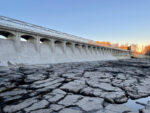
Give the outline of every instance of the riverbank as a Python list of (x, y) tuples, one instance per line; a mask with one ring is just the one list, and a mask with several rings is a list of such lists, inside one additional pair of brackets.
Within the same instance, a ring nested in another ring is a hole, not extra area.
[(127, 103), (129, 99), (137, 99), (150, 96), (150, 59), (129, 59), (131, 60), (107, 61), (92, 62), (76, 63), (56, 64), (50, 65), (22, 66), (0, 67), (0, 112), (5, 113), (11, 113), (15, 112), (20, 113), (150, 113), (150, 107), (149, 102), (143, 106), (142, 110), (139, 111), (140, 108), (135, 111), (131, 107), (123, 103)]

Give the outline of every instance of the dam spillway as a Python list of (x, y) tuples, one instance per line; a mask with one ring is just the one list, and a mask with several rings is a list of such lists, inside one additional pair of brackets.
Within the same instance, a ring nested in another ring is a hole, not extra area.
[(117, 48), (99, 45), (90, 44), (89, 42), (90, 40), (79, 37), (65, 33), (35, 25), (21, 21), (2, 16), (0, 16), (0, 35), (1, 35), (7, 38), (5, 39), (0, 38), (0, 65), (17, 64), (43, 64), (54, 63), (75, 62), (91, 61), (106, 60), (107, 60), (127, 59), (131, 57), (131, 55), (130, 51)]

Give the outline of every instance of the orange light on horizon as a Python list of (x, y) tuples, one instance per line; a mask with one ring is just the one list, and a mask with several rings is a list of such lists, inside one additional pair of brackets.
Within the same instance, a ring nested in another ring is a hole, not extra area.
[(125, 49), (123, 50), (128, 50), (130, 46), (131, 48), (131, 50), (135, 55), (136, 56), (140, 54), (144, 54), (149, 51), (150, 51), (150, 45), (145, 46), (141, 46), (136, 44), (132, 44), (128, 45), (130, 44), (125, 44), (119, 45), (118, 43), (114, 44), (111, 43), (107, 41), (89, 41), (89, 44), (91, 44), (103, 46), (109, 46), (113, 47), (111, 46), (118, 48)]

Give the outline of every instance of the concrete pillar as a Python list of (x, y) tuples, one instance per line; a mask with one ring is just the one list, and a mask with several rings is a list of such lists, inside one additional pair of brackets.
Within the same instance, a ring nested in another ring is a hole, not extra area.
[(122, 57), (123, 56), (122, 51), (119, 51), (119, 56)]
[(21, 51), (21, 47), (20, 34), (19, 32), (16, 32), (16, 36), (11, 37), (11, 38), (14, 42), (16, 51), (19, 52)]
[(121, 55), (122, 51), (120, 51), (120, 56), (122, 56), (122, 53)]
[(62, 44), (63, 53), (66, 55), (66, 41), (63, 41)]
[(118, 50), (118, 56), (120, 56), (120, 50)]
[(122, 50), (119, 50), (119, 55), (121, 58), (122, 54)]
[(97, 48), (96, 51), (98, 57), (99, 59), (99, 47), (95, 47)]
[(88, 56), (88, 45), (85, 45), (86, 56), (87, 54)]
[(113, 55), (113, 51), (114, 50), (110, 49), (110, 54)]
[(95, 55), (95, 47), (94, 46), (92, 47), (93, 55)]
[(82, 54), (82, 44), (79, 44), (79, 49), (81, 56)]
[(124, 56), (126, 57), (126, 52), (124, 52)]
[(100, 54), (98, 53), (99, 49), (98, 47), (97, 47), (95, 48), (96, 52), (96, 55)]
[(108, 48), (108, 53), (110, 56), (110, 48)]
[(93, 55), (94, 52), (93, 47), (92, 45), (91, 47), (91, 54)]
[(34, 43), (35, 48), (38, 53), (40, 52), (40, 38), (41, 37), (37, 36), (36, 37), (33, 43)]
[(110, 47), (110, 53), (112, 56), (112, 49)]
[(103, 54), (101, 46), (99, 50), (100, 56), (104, 55)]
[(71, 48), (74, 55), (75, 53), (75, 43), (72, 42), (71, 45), (72, 45)]
[(117, 50), (115, 50), (115, 56), (117, 56)]
[(119, 51), (117, 49), (117, 56), (119, 56)]
[(117, 50), (115, 50), (115, 56), (117, 56)]
[(112, 54), (114, 57), (114, 49), (112, 49)]
[(95, 47), (95, 52), (97, 56), (98, 54), (98, 49), (99, 48)]
[(123, 50), (121, 56), (124, 56), (124, 53)]
[(106, 48), (103, 48), (103, 53), (105, 56), (106, 52)]
[(104, 48), (101, 48), (101, 54), (104, 55)]
[(88, 46), (89, 55), (93, 54), (92, 53), (92, 51), (91, 46)]
[(96, 56), (97, 60), (100, 60), (100, 56), (99, 47), (96, 47)]
[(117, 56), (119, 56), (119, 50), (117, 50)]
[(54, 52), (55, 54), (55, 40), (53, 39), (51, 39), (50, 44), (50, 48), (53, 54)]

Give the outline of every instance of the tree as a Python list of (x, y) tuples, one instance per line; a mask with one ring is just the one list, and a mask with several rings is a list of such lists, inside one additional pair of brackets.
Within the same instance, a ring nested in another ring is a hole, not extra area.
[(150, 57), (150, 45), (149, 45), (145, 47), (145, 55), (149, 55)]

